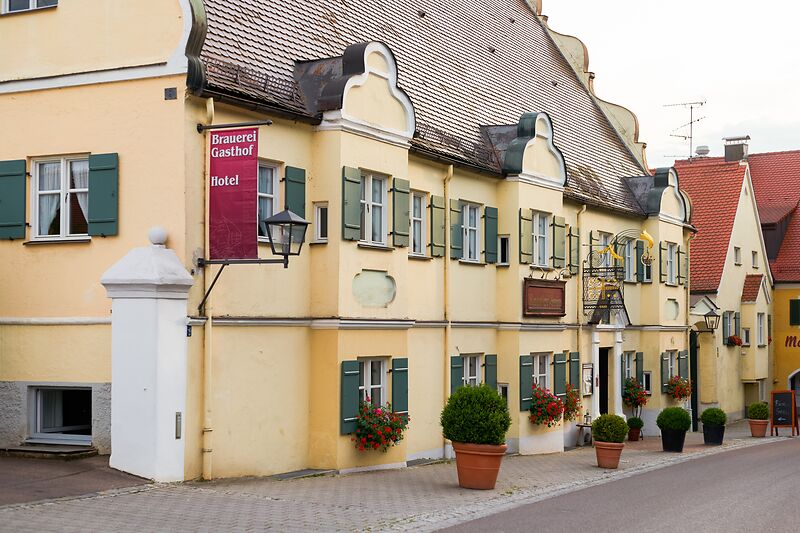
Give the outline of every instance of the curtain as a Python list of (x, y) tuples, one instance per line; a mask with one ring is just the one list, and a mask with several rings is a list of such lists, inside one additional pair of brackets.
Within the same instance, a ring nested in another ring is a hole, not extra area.
[[(39, 163), (39, 222), (38, 235), (45, 235), (56, 234), (60, 233), (60, 224), (56, 224), (56, 232), (51, 232), (50, 230), (56, 216), (59, 212), (60, 201), (61, 197), (60, 170), (60, 162)], [(46, 193), (46, 191), (51, 191), (51, 193)]]
[[(88, 189), (88, 185), (89, 167), (88, 160), (84, 160), (80, 161), (73, 161), (70, 163), (71, 177), (71, 189)], [(85, 221), (88, 221), (88, 192), (77, 192), (76, 195)]]

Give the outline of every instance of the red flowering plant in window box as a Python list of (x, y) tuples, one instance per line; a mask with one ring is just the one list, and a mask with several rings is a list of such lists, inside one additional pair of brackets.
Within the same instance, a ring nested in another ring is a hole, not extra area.
[(564, 412), (564, 403), (548, 389), (544, 389), (535, 384), (532, 386), (532, 396), (530, 410), (530, 423), (552, 427), (558, 424)]
[(580, 393), (577, 388), (573, 388), (571, 384), (567, 383), (566, 388), (566, 392), (564, 402), (564, 412), (563, 416), (565, 421), (572, 421), (576, 419), (581, 410), (581, 404)]
[(622, 393), (623, 404), (634, 409), (635, 416), (639, 416), (642, 407), (647, 404), (648, 398), (646, 392), (642, 384), (639, 383), (637, 379), (632, 377), (626, 379), (624, 385)]
[(734, 335), (732, 335), (727, 338), (727, 345), (730, 346), (741, 346), (743, 345), (743, 341), (740, 336)]
[(357, 419), (355, 436), (351, 439), (355, 444), (356, 449), (362, 452), (370, 450), (379, 450), (386, 452), (389, 447), (394, 445), (403, 439), (403, 434), (408, 425), (410, 418), (407, 414), (400, 414), (392, 412), (391, 405), (377, 406), (372, 403), (368, 396), (365, 401), (360, 403), (359, 412)]
[(679, 401), (687, 399), (691, 396), (692, 390), (692, 384), (690, 379), (678, 376), (674, 376), (667, 382), (667, 394), (674, 399)]

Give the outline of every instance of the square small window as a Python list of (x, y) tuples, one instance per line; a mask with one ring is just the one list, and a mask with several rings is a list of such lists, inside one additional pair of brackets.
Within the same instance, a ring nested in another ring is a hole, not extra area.
[(750, 340), (750, 328), (742, 328), (742, 345), (745, 346), (750, 346), (751, 341)]
[(498, 383), (497, 386), (497, 390), (501, 397), (505, 400), (507, 405), (508, 405), (509, 395), (508, 396), (509, 385), (506, 383)]
[(508, 235), (498, 235), (498, 251), (499, 255), (498, 260), (498, 265), (509, 265), (509, 249), (510, 243)]
[(319, 202), (314, 204), (314, 236), (315, 242), (323, 243), (328, 241), (328, 206), (327, 202)]
[(756, 269), (759, 268), (758, 252), (756, 251), (752, 251), (752, 268)]
[(741, 248), (739, 247), (734, 247), (734, 259), (735, 265), (741, 265), (742, 263), (741, 252)]
[(643, 381), (642, 385), (647, 395), (651, 395), (652, 393), (651, 389), (652, 377), (651, 371), (644, 371), (642, 375), (643, 377)]

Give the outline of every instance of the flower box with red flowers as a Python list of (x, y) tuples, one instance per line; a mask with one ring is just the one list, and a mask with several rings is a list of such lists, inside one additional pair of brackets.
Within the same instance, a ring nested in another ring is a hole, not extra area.
[(362, 452), (372, 450), (378, 450), (386, 452), (389, 447), (394, 445), (403, 439), (403, 434), (408, 425), (410, 418), (407, 414), (393, 413), (390, 403), (383, 406), (375, 405), (367, 398), (365, 402), (361, 402), (357, 419), (355, 436), (351, 439), (355, 444), (356, 449)]
[(564, 400), (564, 408), (563, 417), (565, 421), (575, 421), (581, 410), (581, 402), (580, 393), (577, 388), (573, 388), (571, 384), (567, 383), (566, 388), (566, 392)]
[(726, 340), (726, 345), (731, 346), (741, 346), (743, 345), (743, 341), (740, 336), (734, 335), (730, 335)]
[(561, 421), (564, 410), (564, 403), (548, 389), (544, 389), (535, 384), (532, 386), (532, 393), (529, 419), (531, 423), (538, 425), (545, 425), (548, 427), (554, 427)]
[(635, 409), (647, 405), (648, 397), (644, 388), (635, 378), (627, 378), (625, 381), (622, 394), (622, 398), (624, 405)]
[(692, 384), (690, 379), (677, 376), (673, 376), (667, 384), (667, 394), (674, 399), (679, 401), (687, 399), (692, 395)]

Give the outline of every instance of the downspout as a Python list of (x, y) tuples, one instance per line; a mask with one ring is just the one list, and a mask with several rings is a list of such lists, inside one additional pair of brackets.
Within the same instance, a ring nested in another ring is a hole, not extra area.
[[(448, 399), (449, 385), (448, 377), (449, 363), (449, 353), (450, 331), (451, 330), (449, 308), (449, 264), (450, 260), (446, 244), (448, 239), (445, 237), (445, 242), (443, 280), (443, 317), (445, 324), (443, 350), (443, 405), (445, 405)], [(449, 184), (453, 175), (453, 163), (447, 166), (443, 184), (443, 188), (445, 215), (445, 236), (450, 226), (449, 191)], [(447, 440), (443, 438), (443, 457), (446, 457), (447, 445)]]
[[(211, 406), (212, 384), (212, 362), (213, 358), (212, 345), (212, 327), (213, 305), (210, 295), (205, 304), (206, 321), (204, 326), (203, 345), (203, 422), (201, 449), (202, 453), (202, 478), (206, 480), (212, 479), (212, 425)], [(208, 188), (204, 186), (204, 250), (210, 250), (208, 226), (209, 206)], [(214, 100), (211, 98), (206, 101), (207, 124), (214, 124)], [(210, 272), (211, 266), (207, 265), (203, 270), (203, 276), (204, 294), (208, 294), (210, 281), (212, 277)], [(203, 133), (204, 181), (208, 173), (207, 164), (208, 158), (206, 137)]]
[[(691, 299), (691, 278), (688, 271), (686, 273), (686, 283), (685, 312), (687, 327), (688, 325), (685, 335), (685, 340), (687, 349), (691, 353), (690, 336), (692, 325), (690, 321)], [(688, 264), (691, 264), (691, 242), (697, 236), (696, 232), (691, 232), (687, 242), (687, 252), (689, 259)], [(694, 386), (698, 387), (697, 376), (691, 376), (694, 381)], [(699, 347), (698, 349), (698, 359), (699, 357)], [(715, 335), (713, 331), (711, 335)], [(699, 360), (698, 362), (698, 369), (699, 367)], [(699, 343), (699, 337), (698, 339), (698, 345)]]
[[(577, 287), (576, 296), (576, 305), (577, 337), (577, 350), (580, 352), (582, 348), (582, 334), (583, 322), (582, 293), (583, 288), (582, 273), (582, 262), (580, 256), (580, 243), (579, 241), (578, 262)], [(576, 215), (576, 228), (578, 231), (579, 235), (582, 234), (581, 227), (581, 215), (587, 211), (587, 204), (583, 204), (581, 208)]]

